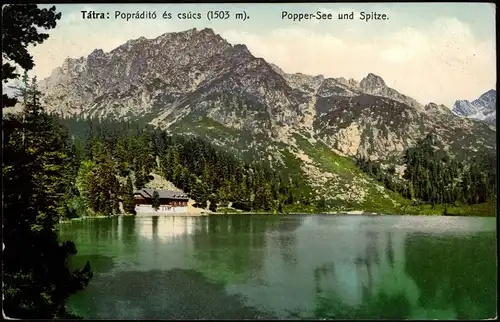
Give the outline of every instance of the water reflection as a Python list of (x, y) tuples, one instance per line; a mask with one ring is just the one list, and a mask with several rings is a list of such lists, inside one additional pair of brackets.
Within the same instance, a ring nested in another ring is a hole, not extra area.
[[(411, 287), (412, 281), (402, 274), (404, 270), (404, 253), (403, 246), (404, 234), (397, 235), (398, 243), (393, 243), (393, 234), (386, 232), (382, 233), (371, 231), (364, 231), (363, 225), (359, 225), (357, 236), (349, 239), (350, 243), (343, 243), (338, 245), (333, 250), (334, 255), (330, 257), (331, 261), (317, 264), (317, 272), (315, 272), (318, 293), (337, 293), (342, 299), (343, 305), (352, 306), (358, 306), (370, 301), (383, 290), (390, 293), (397, 293), (404, 286)], [(345, 237), (341, 230), (336, 234)], [(392, 245), (397, 245), (396, 250)]]
[[(333, 261), (318, 265), (313, 274), (315, 279), (316, 305), (312, 316), (316, 318), (364, 318), (383, 319), (387, 318), (426, 319), (466, 319), (495, 317), (496, 313), (496, 267), (494, 258), (496, 253), (494, 233), (450, 234), (445, 235), (413, 232), (393, 231), (384, 233), (372, 232), (363, 233), (361, 224), (356, 242), (352, 239), (354, 245), (364, 244), (365, 252), (360, 249), (355, 251), (356, 257), (351, 261), (336, 257)], [(359, 243), (363, 235), (365, 240)]]
[(186, 217), (166, 216), (155, 216), (151, 217), (135, 217), (139, 224), (136, 223), (139, 229), (138, 234), (144, 238), (157, 241), (164, 243), (179, 240), (179, 238), (186, 237), (193, 234), (195, 225), (193, 218)]
[(265, 233), (272, 224), (272, 221), (257, 217), (237, 216), (220, 216), (213, 218), (200, 218), (197, 224), (196, 233), (192, 235), (194, 265), (211, 279), (217, 281), (229, 283), (236, 283), (251, 277), (258, 277), (261, 271), (265, 256), (266, 238)]
[(421, 293), (419, 303), (425, 311), (443, 311), (452, 309), (457, 319), (471, 319), (493, 317), (497, 314), (495, 308), (497, 301), (497, 275), (496, 244), (493, 233), (484, 233), (467, 236), (441, 236), (437, 238), (431, 238), (423, 234), (415, 234), (406, 239), (404, 246), (408, 256), (405, 266), (406, 272), (416, 283)]
[(388, 232), (387, 238), (388, 236), (388, 242), (386, 250), (386, 255), (391, 267), (394, 267), (395, 260), (394, 257), (394, 252), (392, 239), (393, 234), (392, 232)]
[(269, 232), (276, 232), (271, 235), (272, 239), (277, 242), (277, 246), (280, 252), (280, 255), (283, 260), (284, 264), (290, 269), (296, 266), (298, 262), (297, 253), (297, 239), (295, 231), (302, 225), (303, 217), (297, 217), (286, 220), (276, 220), (274, 225), (270, 227)]
[[(270, 319), (275, 318), (272, 314), (247, 305), (240, 296), (228, 294), (225, 290), (223, 285), (209, 281), (201, 274), (193, 270), (171, 269), (173, 270), (153, 270), (146, 272), (138, 271), (120, 272), (112, 276), (89, 285), (87, 292), (77, 294), (69, 300), (69, 309), (75, 314), (91, 319), (194, 319)], [(91, 295), (98, 300), (93, 300)]]
[[(90, 263), (101, 272), (109, 272), (105, 277), (97, 273), (88, 290), (71, 302), (75, 308), (91, 307), (87, 316), (113, 318), (112, 314), (125, 317), (129, 306), (129, 317), (146, 318), (165, 318), (166, 313), (179, 317), (206, 318), (210, 316), (242, 318), (263, 315), (247, 307), (259, 308), (258, 312), (271, 311), (279, 318), (416, 319), (486, 318), (496, 316), (496, 249), (494, 228), (488, 227), (493, 222), (479, 218), (463, 219), (445, 218), (441, 220), (418, 217), (312, 216), (249, 216), (175, 217), (130, 217), (82, 222), (66, 226), (60, 235), (76, 241), (81, 256), (94, 256)], [(225, 306), (226, 301), (235, 305), (223, 315), (211, 314)], [(196, 307), (196, 301), (205, 301), (204, 309), (213, 312), (205, 316)], [(140, 296), (126, 289), (127, 287), (143, 292)], [(146, 307), (153, 304), (158, 307), (152, 309)]]
[[(349, 253), (346, 249), (336, 249), (338, 256), (332, 257), (333, 261), (318, 265), (314, 272), (315, 284), (315, 307), (313, 313), (315, 318), (335, 318), (339, 319), (356, 318), (405, 318), (409, 316), (410, 311), (418, 296), (418, 291), (413, 281), (404, 274), (404, 234), (398, 234), (395, 238), (399, 243), (393, 243), (394, 236), (392, 232), (381, 233), (370, 231), (364, 231), (360, 225), (356, 242), (351, 244)], [(343, 255), (351, 253), (350, 257)]]

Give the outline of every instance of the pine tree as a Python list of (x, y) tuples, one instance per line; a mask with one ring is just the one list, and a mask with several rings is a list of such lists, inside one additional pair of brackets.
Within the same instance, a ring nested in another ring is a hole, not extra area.
[(200, 207), (204, 209), (207, 207), (208, 195), (208, 190), (205, 183), (203, 182), (197, 182), (193, 187), (193, 188), (189, 194), (192, 199), (196, 200), (196, 204), (195, 205), (196, 207)]
[(95, 166), (94, 162), (90, 161), (91, 160), (86, 160), (81, 163), (79, 168), (75, 182), (75, 185), (80, 195), (84, 197), (85, 204), (90, 207), (91, 198), (90, 196), (89, 185), (92, 186), (93, 182), (89, 178)]
[[(33, 59), (26, 48), (30, 45), (40, 44), (50, 36), (45, 33), (41, 33), (42, 29), (50, 30), (56, 27), (57, 22), (61, 17), (61, 13), (56, 13), (55, 7), (41, 9), (35, 4), (10, 4), (2, 7), (2, 46), (3, 67), (2, 68), (2, 82), (4, 83), (10, 80), (16, 79), (20, 76), (16, 72), (16, 65), (18, 65), (25, 71), (31, 70), (34, 66)], [(13, 98), (3, 93), (2, 98), (2, 107), (14, 106), (17, 102), (17, 98)]]
[(3, 217), (3, 242), (5, 246), (3, 253), (3, 308), (6, 315), (10, 317), (29, 319), (35, 318), (54, 319), (68, 316), (65, 305), (69, 296), (85, 287), (92, 276), (89, 261), (82, 270), (71, 272), (68, 266), (68, 257), (77, 253), (73, 242), (59, 243), (57, 235), (57, 225), (64, 211), (66, 194), (68, 182), (66, 178), (70, 168), (69, 158), (70, 148), (68, 136), (54, 118), (47, 115), (39, 104), (39, 94), (36, 90), (36, 86), (32, 86), (28, 99), (24, 101), (25, 107), (21, 115), (4, 118), (3, 178), (5, 186), (3, 197), (4, 208)]
[(155, 190), (153, 193), (152, 200), (152, 207), (157, 211), (159, 210), (160, 206), (160, 199), (158, 191)]
[(134, 214), (136, 213), (135, 208), (135, 203), (133, 187), (132, 180), (130, 176), (128, 176), (127, 179), (126, 184), (124, 188), (123, 195), (123, 208), (125, 212), (130, 214)]
[(145, 174), (142, 166), (139, 166), (135, 173), (135, 187), (136, 185), (137, 189), (143, 189), (147, 181), (146, 176)]

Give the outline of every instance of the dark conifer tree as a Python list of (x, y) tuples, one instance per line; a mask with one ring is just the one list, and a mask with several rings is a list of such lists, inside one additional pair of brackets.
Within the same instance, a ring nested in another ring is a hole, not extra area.
[(158, 210), (159, 210), (160, 206), (160, 197), (158, 191), (154, 190), (152, 198), (152, 205), (153, 209)]
[(92, 276), (89, 261), (82, 270), (72, 272), (68, 266), (68, 258), (76, 253), (75, 244), (69, 241), (60, 243), (57, 237), (57, 225), (65, 209), (64, 199), (68, 190), (68, 178), (71, 168), (69, 156), (71, 152), (68, 135), (54, 118), (45, 113), (39, 103), (36, 87), (31, 87), (28, 97), (24, 102), (24, 111), (19, 115), (5, 117), (3, 127), (4, 142), (3, 153), (3, 177), (5, 188), (3, 194), (3, 242), (5, 246), (3, 253), (3, 309), (6, 316), (27, 319), (37, 318), (52, 319), (69, 317), (65, 305), (69, 296), (85, 287)]
[(124, 187), (123, 196), (123, 208), (125, 212), (131, 214), (135, 214), (135, 206), (134, 193), (132, 180), (130, 176), (129, 176)]

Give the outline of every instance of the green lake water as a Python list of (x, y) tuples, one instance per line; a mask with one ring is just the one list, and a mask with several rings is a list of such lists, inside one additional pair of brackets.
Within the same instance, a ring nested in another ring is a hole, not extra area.
[(202, 217), (125, 217), (77, 221), (60, 225), (61, 240), (74, 240), (78, 251), (71, 264), (80, 267), (89, 259), (95, 275), (86, 289), (70, 298), (67, 308), (85, 318), (104, 319), (371, 319), (483, 319), (496, 317), (497, 289), (496, 218), (332, 215), (256, 216), (235, 215)]

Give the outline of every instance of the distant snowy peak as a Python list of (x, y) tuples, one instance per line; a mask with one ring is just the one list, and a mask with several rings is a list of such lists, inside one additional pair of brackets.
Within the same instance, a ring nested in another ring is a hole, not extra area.
[(488, 91), (483, 94), (477, 99), (471, 102), (467, 100), (457, 100), (454, 105), (452, 110), (454, 115), (465, 117), (477, 119), (484, 121), (490, 124), (496, 124), (496, 91), (492, 89)]
[(496, 91), (492, 89), (486, 92), (479, 97), (479, 98), (472, 102), (473, 105), (479, 108), (485, 108), (491, 110), (495, 110), (496, 106)]
[(470, 101), (466, 100), (457, 100), (454, 105), (452, 111), (454, 115), (460, 116), (467, 117), (476, 113), (478, 113), (477, 112), (476, 108), (472, 105)]

